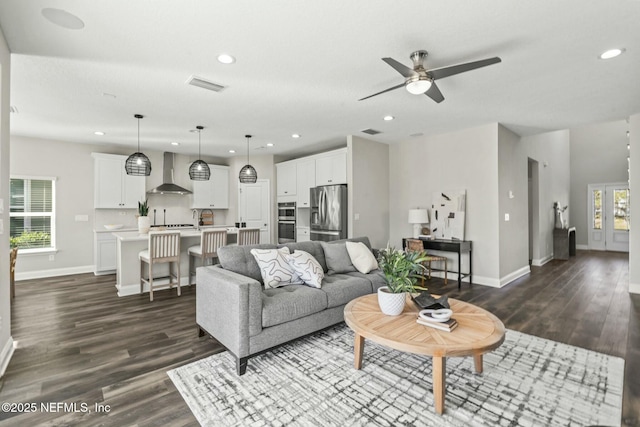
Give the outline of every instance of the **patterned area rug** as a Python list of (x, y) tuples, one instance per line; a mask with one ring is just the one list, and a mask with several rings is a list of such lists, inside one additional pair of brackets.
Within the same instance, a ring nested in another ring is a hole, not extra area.
[(484, 356), (484, 373), (474, 374), (473, 358), (447, 358), (445, 412), (442, 416), (435, 413), (432, 389), (431, 358), (394, 351), (366, 340), (362, 371), (353, 369), (353, 332), (343, 324), (250, 359), (246, 374), (238, 378), (235, 371), (235, 360), (227, 351), (167, 372), (202, 426), (510, 426), (562, 426), (620, 425), (624, 363), (622, 359), (508, 330), (503, 346)]

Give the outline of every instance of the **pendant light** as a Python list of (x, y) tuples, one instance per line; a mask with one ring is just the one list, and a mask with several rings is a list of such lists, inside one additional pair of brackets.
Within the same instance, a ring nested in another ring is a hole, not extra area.
[(151, 172), (151, 163), (148, 157), (140, 151), (140, 120), (145, 116), (138, 114), (133, 115), (138, 121), (138, 151), (129, 156), (126, 160), (125, 164), (125, 168), (127, 175), (138, 176), (149, 176)]
[(256, 183), (257, 179), (257, 173), (254, 167), (249, 164), (249, 139), (253, 136), (249, 135), (244, 135), (247, 139), (247, 163), (241, 170), (239, 174), (239, 179), (240, 183)]
[(194, 161), (191, 165), (189, 169), (189, 175), (191, 180), (198, 181), (206, 181), (210, 179), (210, 169), (207, 163), (201, 160), (201, 130), (204, 129), (203, 126), (196, 126), (198, 134), (199, 144), (199, 149), (198, 160)]

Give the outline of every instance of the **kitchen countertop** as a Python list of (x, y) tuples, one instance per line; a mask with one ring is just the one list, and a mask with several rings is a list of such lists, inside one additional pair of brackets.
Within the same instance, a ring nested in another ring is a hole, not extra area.
[[(121, 230), (116, 231), (111, 231), (114, 236), (121, 242), (144, 241), (148, 241), (149, 235), (147, 234), (141, 234), (136, 230), (127, 231)], [(202, 231), (195, 228), (166, 228), (162, 229), (158, 226), (157, 231), (179, 231), (182, 238), (191, 237), (199, 237)], [(214, 229), (218, 228), (222, 229), (226, 229), (229, 234), (237, 234), (238, 229), (234, 227), (212, 226), (205, 226), (200, 229)]]

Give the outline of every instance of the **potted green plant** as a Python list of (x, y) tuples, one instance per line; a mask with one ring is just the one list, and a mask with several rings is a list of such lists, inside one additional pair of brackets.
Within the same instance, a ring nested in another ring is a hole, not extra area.
[(417, 281), (420, 277), (425, 268), (423, 264), (427, 259), (427, 254), (423, 251), (402, 251), (388, 245), (385, 249), (381, 250), (378, 257), (378, 264), (384, 275), (387, 285), (378, 289), (378, 302), (383, 313), (389, 315), (398, 315), (403, 311), (406, 299), (406, 293), (416, 292), (418, 290), (426, 290), (427, 288), (415, 285)]
[(143, 202), (138, 201), (138, 225), (139, 233), (144, 234), (148, 234), (150, 227), (150, 219), (148, 216), (149, 209), (147, 199)]

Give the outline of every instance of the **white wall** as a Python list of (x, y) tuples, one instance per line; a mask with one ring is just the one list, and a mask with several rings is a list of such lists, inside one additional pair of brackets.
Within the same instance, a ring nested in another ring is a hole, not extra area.
[(389, 145), (354, 136), (348, 136), (347, 149), (347, 174), (349, 202), (348, 210), (349, 214), (348, 226), (349, 230), (348, 235), (353, 237), (362, 236), (368, 236), (373, 248), (384, 248), (389, 240)]
[[(538, 171), (537, 169), (539, 196), (538, 216), (539, 220), (537, 242), (539, 243), (538, 247), (534, 247), (533, 256), (533, 265), (541, 265), (553, 258), (553, 231), (555, 220), (555, 213), (553, 207), (555, 200), (568, 205), (570, 190), (570, 146), (568, 130), (561, 130), (522, 138), (521, 141), (528, 157), (537, 161)], [(571, 205), (567, 210), (571, 211)]]
[[(499, 210), (498, 214), (499, 230), (500, 276), (501, 286), (529, 272), (529, 248), (528, 241), (529, 237), (528, 192), (528, 163), (525, 143), (521, 142), (519, 136), (500, 125), (498, 131), (498, 188)], [(505, 218), (509, 214), (509, 221)]]
[[(10, 52), (3, 35), (0, 30), (0, 197), (4, 202), (4, 210), (0, 217), (4, 231), (0, 235), (0, 265), (9, 267), (9, 201), (10, 197), (9, 182), (10, 148), (10, 119), (9, 115), (10, 99)], [(0, 277), (0, 376), (4, 375), (5, 370), (13, 353), (13, 341), (11, 335), (11, 315), (10, 298), (9, 275), (8, 268), (2, 267)]]
[[(630, 117), (629, 121), (630, 141), (631, 146), (630, 153), (630, 183), (632, 216), (634, 212), (634, 200), (637, 206), (640, 206), (640, 192), (634, 192), (634, 189), (640, 189), (640, 155), (637, 154), (640, 152), (640, 113)], [(630, 233), (629, 256), (629, 291), (633, 293), (640, 293), (640, 229), (636, 226), (631, 228)], [(635, 211), (640, 212), (640, 209), (636, 208)]]
[[(15, 274), (19, 278), (52, 276), (93, 271), (93, 254), (94, 228), (101, 229), (104, 224), (121, 223), (135, 228), (137, 209), (104, 209), (94, 210), (94, 165), (91, 152), (128, 155), (132, 152), (129, 148), (101, 145), (81, 144), (15, 136), (11, 136), (11, 175), (56, 176), (56, 246), (58, 250), (53, 261), (49, 261), (49, 254), (20, 254)], [(163, 223), (165, 208), (167, 223), (194, 223), (191, 210), (192, 195), (148, 195), (151, 218), (155, 208), (158, 223)], [(145, 151), (152, 164), (152, 173), (146, 180), (146, 189), (150, 190), (163, 182), (163, 152)], [(176, 183), (192, 191), (193, 186), (188, 176), (188, 167), (195, 157), (176, 155), (174, 165)], [(214, 210), (214, 224), (229, 225), (227, 210)], [(212, 164), (224, 164), (226, 159), (202, 158)], [(88, 215), (89, 222), (75, 222), (75, 215)]]
[(627, 169), (627, 161), (628, 151), (626, 147), (628, 142), (626, 135), (629, 126), (625, 120), (600, 123), (570, 130), (571, 180), (571, 198), (569, 204), (570, 214), (569, 218), (571, 226), (576, 226), (576, 244), (588, 246), (588, 185), (610, 183), (627, 182), (628, 178)]
[[(433, 192), (454, 189), (465, 189), (467, 197), (465, 239), (473, 241), (473, 249), (474, 283), (500, 286), (499, 257), (498, 145), (498, 124), (494, 123), (443, 135), (416, 137), (391, 146), (389, 150), (390, 164), (389, 172), (390, 176), (390, 242), (393, 246), (400, 247), (402, 238), (412, 235), (412, 225), (408, 223), (408, 212), (410, 208), (431, 206)], [(467, 260), (463, 259), (463, 266), (468, 265)], [(457, 263), (452, 263), (453, 269), (457, 268)]]

